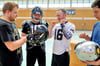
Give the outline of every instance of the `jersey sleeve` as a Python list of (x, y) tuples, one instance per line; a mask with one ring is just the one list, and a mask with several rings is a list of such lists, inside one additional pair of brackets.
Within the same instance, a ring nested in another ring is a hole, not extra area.
[(11, 32), (7, 26), (3, 27), (0, 27), (0, 38), (3, 42), (12, 41), (14, 40), (14, 36), (12, 32)]
[(70, 23), (66, 24), (68, 23), (64, 24), (61, 24), (64, 36), (66, 37), (64, 38), (70, 39), (73, 35), (75, 31), (75, 27), (74, 24)]

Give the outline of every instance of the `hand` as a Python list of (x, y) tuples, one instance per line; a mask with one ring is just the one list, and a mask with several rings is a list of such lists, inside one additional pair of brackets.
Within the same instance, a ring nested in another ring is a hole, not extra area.
[(85, 40), (89, 40), (89, 42), (91, 38), (85, 33), (81, 33), (79, 36), (79, 38), (84, 38)]
[(33, 34), (28, 34), (27, 36), (27, 40), (32, 40), (33, 39), (35, 35)]
[(62, 19), (59, 21), (63, 24), (66, 24), (64, 23), (68, 20), (64, 19)]
[(35, 41), (39, 40), (40, 35), (38, 34), (34, 34), (36, 33), (32, 34), (28, 34), (27, 36), (27, 40), (30, 40)]
[(90, 65), (100, 65), (100, 60), (96, 60), (98, 61), (82, 61), (82, 62), (87, 64)]
[(63, 23), (61, 23), (61, 28), (65, 27)]

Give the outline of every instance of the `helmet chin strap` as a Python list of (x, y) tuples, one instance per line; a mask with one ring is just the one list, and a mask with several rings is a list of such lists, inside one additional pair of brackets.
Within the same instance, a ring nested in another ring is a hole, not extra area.
[(41, 21), (41, 17), (40, 19), (36, 19), (33, 17), (32, 19), (36, 22), (40, 22)]
[(33, 19), (35, 22), (39, 22), (41, 20)]

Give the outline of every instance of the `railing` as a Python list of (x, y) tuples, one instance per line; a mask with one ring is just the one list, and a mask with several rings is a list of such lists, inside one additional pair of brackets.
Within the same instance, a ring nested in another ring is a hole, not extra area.
[(0, 0), (0, 4), (1, 8), (0, 6), (1, 9), (2, 7), (5, 2), (12, 1), (18, 3), (20, 8), (33, 8), (35, 6), (41, 6), (43, 8), (59, 8), (66, 7), (64, 8), (69, 7), (91, 7), (91, 3), (95, 0)]

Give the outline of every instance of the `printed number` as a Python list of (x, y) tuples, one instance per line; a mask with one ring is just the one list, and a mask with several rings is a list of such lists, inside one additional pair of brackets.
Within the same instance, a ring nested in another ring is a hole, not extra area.
[(56, 28), (55, 33), (55, 39), (60, 40), (62, 40), (63, 35), (62, 34), (62, 29), (57, 30)]

